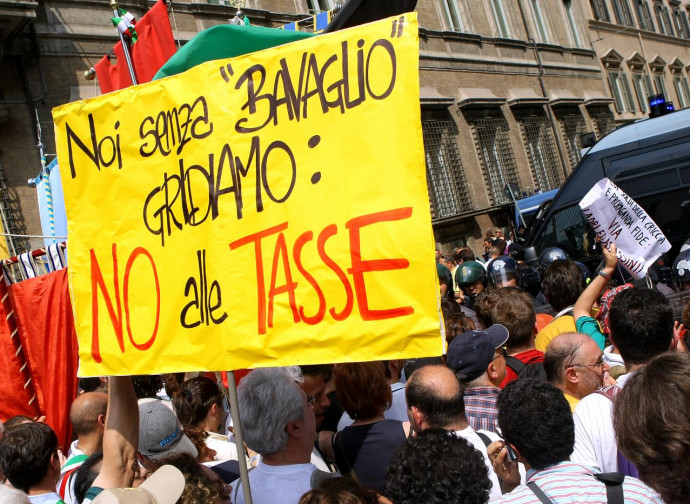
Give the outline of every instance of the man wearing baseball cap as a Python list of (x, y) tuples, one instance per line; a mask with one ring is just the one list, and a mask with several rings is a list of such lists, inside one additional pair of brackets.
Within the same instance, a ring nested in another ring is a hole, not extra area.
[(178, 419), (172, 411), (160, 401), (152, 401), (139, 404), (139, 434), (138, 447), (140, 463), (148, 468), (150, 460), (162, 460), (172, 455), (184, 453), (196, 458), (198, 454), (196, 447), (184, 433)]
[(494, 324), (483, 331), (475, 330), (466, 332), (454, 338), (449, 346), (446, 358), (447, 364), (456, 374), (462, 383), (466, 417), (471, 427), (476, 430), (484, 430), (494, 432), (497, 425), (497, 414), (496, 401), (500, 390), (499, 386), (506, 374), (506, 351), (504, 347), (509, 337), (508, 329), (500, 324)]

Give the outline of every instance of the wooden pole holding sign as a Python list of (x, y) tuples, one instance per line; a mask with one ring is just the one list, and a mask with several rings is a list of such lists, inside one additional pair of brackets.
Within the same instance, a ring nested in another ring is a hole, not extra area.
[(245, 461), (244, 456), (245, 451), (244, 446), (237, 395), (237, 390), (234, 370), (227, 373), (231, 414), (233, 421), (234, 433), (238, 450), (238, 457), (240, 472), (240, 476), (245, 504), (252, 504), (252, 499), (250, 489), (250, 484), (248, 478), (248, 472)]

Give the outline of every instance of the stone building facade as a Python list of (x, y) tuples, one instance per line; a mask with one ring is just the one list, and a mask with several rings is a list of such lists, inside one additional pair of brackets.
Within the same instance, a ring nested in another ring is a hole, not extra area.
[[(617, 125), (647, 116), (646, 97), (661, 91), (679, 108), (690, 105), (688, 74), (690, 59), (690, 28), (688, 21), (689, 0), (419, 0), (421, 106), (431, 208), (436, 239), (445, 250), (466, 243), (479, 252), (482, 233), (489, 226), (509, 227), (509, 199), (504, 189), (509, 184), (519, 196), (559, 187), (581, 157), (581, 134), (592, 132), (599, 138)], [(51, 109), (70, 100), (97, 95), (97, 86), (82, 75), (116, 43), (108, 0), (64, 0), (48, 1), (0, 0), (0, 170), (0, 201), (10, 218), (8, 231), (20, 234), (41, 235), (35, 190), (26, 184), (40, 172), (36, 132), (40, 125), (47, 153), (55, 153)], [(205, 28), (228, 21), (237, 10), (226, 0), (174, 1), (170, 19), (174, 35), (183, 43)], [(253, 24), (275, 27), (309, 17), (310, 13), (337, 8), (335, 0), (245, 0), (244, 10)], [(154, 0), (122, 1), (121, 6), (139, 17), (154, 4)], [(41, 246), (41, 239), (14, 239), (16, 252)]]

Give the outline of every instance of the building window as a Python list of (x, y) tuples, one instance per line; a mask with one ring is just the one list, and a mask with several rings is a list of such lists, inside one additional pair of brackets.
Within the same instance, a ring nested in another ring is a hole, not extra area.
[(654, 26), (650, 9), (647, 0), (633, 0), (634, 5), (640, 28), (646, 30), (650, 31), (654, 31)]
[(506, 38), (510, 37), (510, 30), (503, 3), (503, 0), (490, 0), (491, 5), (499, 36)]
[(534, 189), (535, 194), (538, 190), (546, 191), (560, 187), (563, 182), (563, 174), (552, 129), (547, 117), (542, 113), (537, 114), (517, 116), (522, 131), (525, 147), (529, 161), (533, 179), (535, 184)]
[(678, 98), (679, 102), (679, 108), (687, 108), (690, 104), (690, 91), (687, 80), (684, 76), (678, 75), (674, 77), (674, 84)]
[(627, 77), (621, 69), (613, 69), (608, 71), (609, 82), (611, 93), (615, 103), (616, 110), (618, 113), (631, 112), (635, 112), (635, 108)]
[(562, 135), (565, 142), (571, 172), (575, 167), (583, 155), (581, 153), (582, 148), (581, 135), (586, 133), (586, 126), (584, 118), (578, 109), (568, 108), (557, 115), (561, 128)]
[(423, 137), (425, 151), (428, 186), (433, 218), (441, 218), (456, 215), (460, 213), (472, 210), (472, 204), (456, 142), (456, 131), (454, 123), (450, 120), (428, 119), (422, 121)]
[(614, 117), (608, 107), (598, 107), (590, 111), (590, 117), (593, 121), (595, 132), (597, 139), (601, 139), (607, 134), (615, 128), (615, 122)]
[(535, 23), (539, 37), (539, 41), (545, 43), (549, 43), (550, 41), (547, 28), (546, 23), (540, 4), (539, 0), (531, 0), (531, 5)]
[(677, 4), (672, 5), (673, 19), (675, 24), (676, 32), (678, 36), (686, 39), (690, 38), (690, 25), (688, 21), (687, 13), (681, 10), (680, 6)]
[(331, 4), (331, 0), (308, 0), (308, 7), (310, 11), (315, 13), (327, 11), (331, 10), (334, 7)]
[(460, 32), (465, 31), (464, 27), (458, 6), (456, 0), (443, 0), (443, 4), (445, 9), (447, 22), (448, 22), (449, 28), (452, 31)]
[(582, 40), (579, 34), (578, 26), (575, 19), (575, 15), (573, 9), (572, 0), (564, 0), (563, 4), (565, 9), (565, 12), (569, 29), (572, 42), (575, 47), (582, 47)]
[(590, 3), (594, 17), (597, 20), (603, 21), (610, 22), (610, 16), (608, 10), (606, 6), (605, 0), (590, 0)]
[(635, 25), (633, 18), (631, 10), (627, 0), (612, 0), (612, 4), (617, 23), (621, 25), (634, 27)]
[(661, 32), (662, 33), (668, 35), (674, 35), (673, 26), (672, 28), (671, 20), (668, 9), (661, 1), (656, 1), (654, 4), (655, 15), (657, 19), (657, 23)]
[(500, 205), (511, 201), (505, 193), (505, 187), (509, 184), (516, 184), (520, 193), (521, 192), (516, 163), (510, 141), (508, 122), (502, 117), (485, 117), (470, 120), (475, 138), (478, 156), (483, 167), (486, 188), (492, 205)]
[(651, 81), (649, 75), (640, 73), (633, 73), (633, 81), (637, 97), (638, 104), (641, 111), (646, 112), (648, 111), (648, 98), (653, 94)]
[(657, 94), (663, 94), (668, 100), (669, 96), (666, 90), (664, 79), (664, 74), (662, 69), (659, 73), (655, 73), (653, 79), (654, 77), (654, 83)]

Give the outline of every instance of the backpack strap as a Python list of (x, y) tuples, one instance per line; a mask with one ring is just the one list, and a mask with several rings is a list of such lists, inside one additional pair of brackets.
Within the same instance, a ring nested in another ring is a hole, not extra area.
[(511, 369), (519, 376), (525, 368), (526, 364), (516, 358), (512, 356), (507, 356), (505, 360), (506, 360), (506, 365)]
[(606, 485), (607, 499), (608, 504), (624, 504), (624, 493), (622, 484), (626, 476), (618, 472), (611, 472), (609, 473), (604, 473), (594, 474), (594, 477)]
[(485, 434), (479, 431), (475, 431), (476, 433), (485, 445), (488, 449), (488, 447), (492, 442), (490, 438)]
[(530, 481), (532, 482), (527, 483), (527, 486), (536, 496), (543, 504), (554, 504), (539, 487), (534, 481)]
[[(593, 474), (593, 477), (606, 485), (607, 504), (624, 504), (624, 494), (622, 484), (624, 480), (625, 476), (617, 472), (613, 472), (611, 473), (605, 473)], [(543, 504), (553, 504), (553, 503), (533, 480), (527, 483), (528, 487)]]

